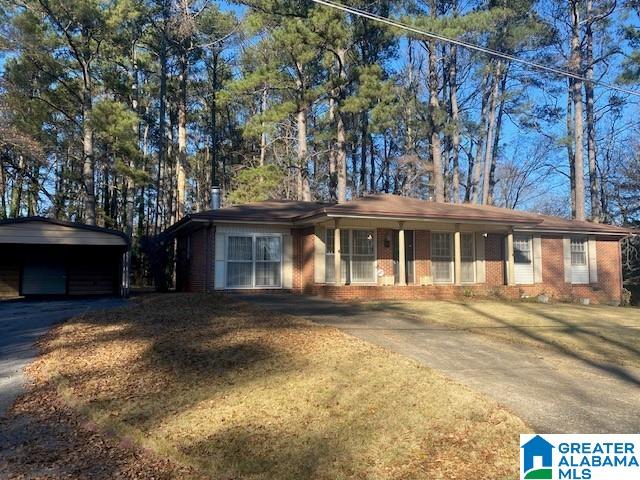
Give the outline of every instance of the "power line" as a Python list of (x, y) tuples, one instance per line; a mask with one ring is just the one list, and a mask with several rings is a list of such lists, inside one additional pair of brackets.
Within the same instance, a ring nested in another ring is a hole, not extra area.
[(640, 97), (640, 92), (628, 89), (596, 80), (590, 79), (572, 72), (526, 60), (513, 55), (460, 40), (450, 38), (423, 30), (362, 10), (324, 0), (310, 0), (315, 3), (321, 5), (339, 10), (397, 28), (421, 35), (436, 40), (452, 44), (489, 55), (525, 65), (531, 68), (591, 83), (601, 87), (618, 91), (627, 94)]

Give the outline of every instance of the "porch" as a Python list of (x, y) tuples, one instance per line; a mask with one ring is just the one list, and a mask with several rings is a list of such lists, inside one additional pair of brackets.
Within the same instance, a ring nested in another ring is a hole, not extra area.
[[(431, 287), (435, 293), (439, 291), (451, 296), (453, 290), (464, 289), (485, 291), (489, 288), (500, 286), (514, 286), (516, 282), (516, 257), (523, 257), (520, 251), (525, 250), (524, 259), (533, 269), (534, 241), (525, 242), (516, 253), (514, 229), (511, 225), (492, 225), (469, 223), (457, 223), (375, 220), (338, 218), (314, 226), (314, 290), (338, 293), (336, 289), (359, 287), (360, 291), (369, 291), (371, 287), (405, 287), (409, 296), (411, 287)], [(421, 288), (420, 296), (426, 292)], [(534, 275), (531, 271), (531, 284)]]

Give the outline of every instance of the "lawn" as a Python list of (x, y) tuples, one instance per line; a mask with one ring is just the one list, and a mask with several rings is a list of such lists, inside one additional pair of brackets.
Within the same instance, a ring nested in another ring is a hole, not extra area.
[(578, 357), (589, 361), (615, 364), (640, 368), (640, 309), (603, 306), (587, 306), (568, 304), (543, 304), (528, 302), (506, 302), (474, 299), (467, 301), (372, 302), (363, 305), (371, 310), (410, 316), (429, 326), (449, 328), (453, 330), (467, 330), (497, 341), (532, 346), (561, 353), (568, 357)]
[(43, 354), (29, 369), (36, 382), (32, 395), (52, 384), (71, 407), (98, 428), (206, 477), (218, 479), (339, 479), (343, 478), (400, 479), (451, 479), (474, 478), (480, 470), (484, 478), (509, 479), (517, 477), (519, 452), (518, 435), (531, 430), (517, 417), (490, 400), (410, 360), (327, 327), (319, 326), (298, 318), (272, 314), (220, 296), (177, 294), (144, 296), (125, 309), (85, 315), (60, 326), (43, 346)]

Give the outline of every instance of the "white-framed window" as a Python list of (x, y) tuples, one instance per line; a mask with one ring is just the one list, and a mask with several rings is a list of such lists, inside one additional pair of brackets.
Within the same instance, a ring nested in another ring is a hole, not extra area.
[(431, 232), (431, 252), (432, 274), (434, 283), (453, 283), (453, 255), (452, 234), (448, 232)]
[(589, 282), (588, 247), (588, 241), (586, 237), (572, 237), (570, 240), (571, 262), (571, 282), (574, 284), (588, 284)]
[(515, 284), (534, 284), (534, 279), (533, 257), (532, 244), (532, 237), (529, 235), (515, 235), (513, 242), (514, 264)]
[(249, 235), (240, 234), (227, 236), (226, 265), (226, 287), (231, 288), (280, 288), (282, 272), (282, 237), (278, 235), (261, 234)]
[[(340, 247), (341, 269), (341, 279), (346, 283), (376, 283), (376, 271), (375, 234), (374, 230), (346, 229), (341, 229)], [(327, 229), (325, 240), (325, 282), (330, 283), (335, 282), (335, 229)]]
[(362, 230), (351, 230), (350, 233), (352, 246), (351, 253), (351, 281), (357, 283), (375, 281), (376, 277), (375, 266), (375, 259), (374, 236), (372, 231)]
[(473, 233), (460, 233), (461, 253), (461, 283), (475, 283), (475, 242)]

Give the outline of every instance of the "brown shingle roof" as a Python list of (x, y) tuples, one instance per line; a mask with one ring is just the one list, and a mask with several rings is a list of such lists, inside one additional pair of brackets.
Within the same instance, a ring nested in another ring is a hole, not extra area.
[(322, 209), (333, 204), (317, 202), (309, 202), (289, 200), (269, 200), (265, 201), (238, 205), (192, 214), (191, 218), (198, 218), (216, 220), (268, 221), (292, 221), (297, 218)]
[(490, 206), (440, 203), (388, 194), (379, 194), (359, 198), (340, 204), (286, 200), (271, 200), (234, 206), (192, 214), (168, 230), (173, 230), (191, 220), (254, 222), (284, 222), (292, 224), (323, 216), (338, 217), (362, 217), (416, 220), (420, 219), (454, 221), (462, 223), (470, 221), (512, 225), (517, 228), (550, 231), (568, 231), (626, 235), (632, 233), (631, 229), (609, 225), (575, 221), (561, 218)]

